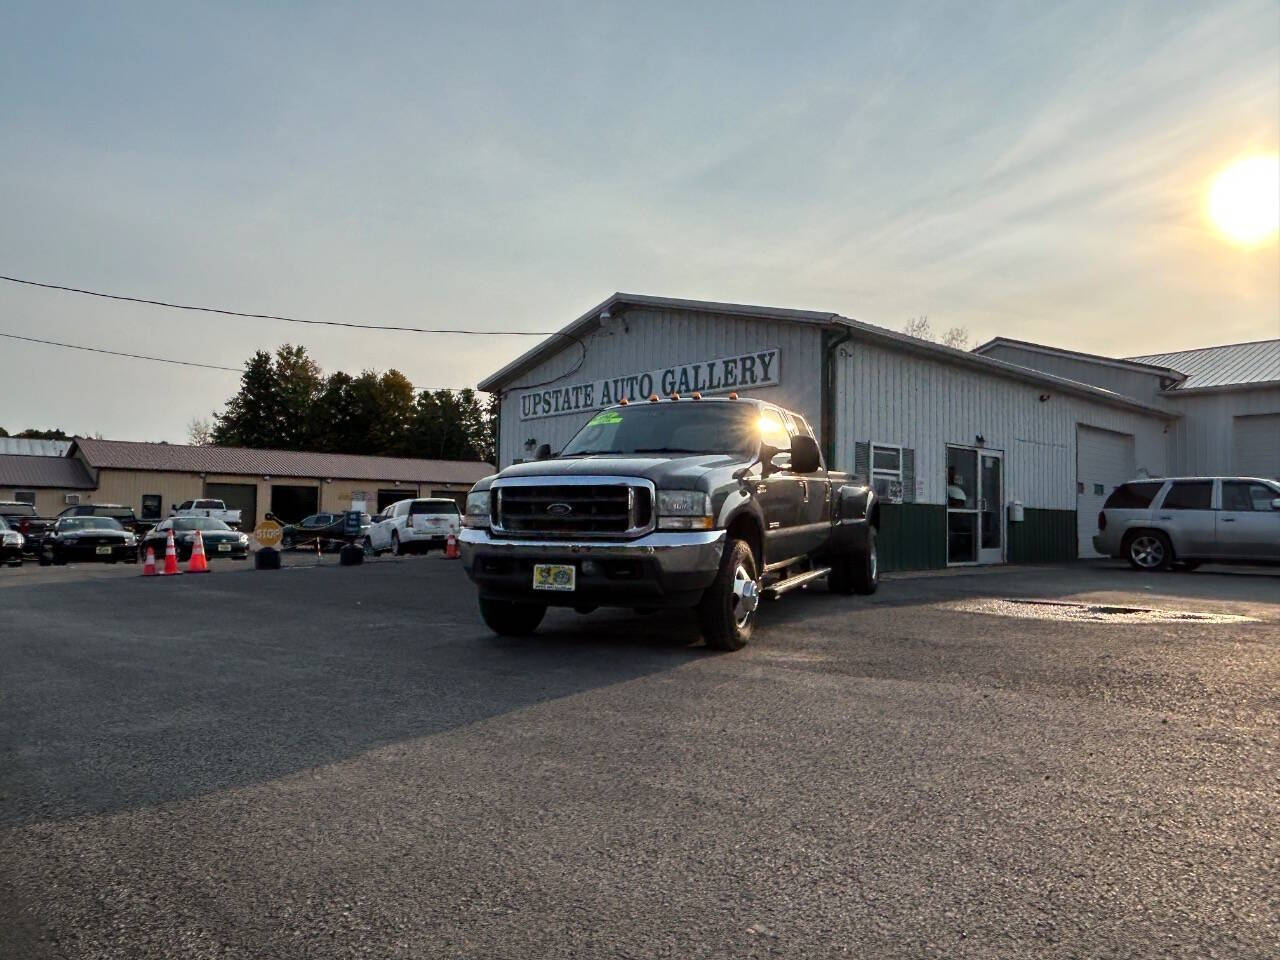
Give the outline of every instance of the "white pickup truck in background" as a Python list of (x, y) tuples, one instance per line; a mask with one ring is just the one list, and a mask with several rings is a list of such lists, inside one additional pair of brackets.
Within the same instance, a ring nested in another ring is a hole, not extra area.
[(169, 517), (189, 517), (194, 516), (207, 517), (223, 521), (232, 528), (239, 528), (241, 521), (242, 511), (227, 509), (224, 501), (215, 499), (198, 499), (185, 501), (172, 506)]

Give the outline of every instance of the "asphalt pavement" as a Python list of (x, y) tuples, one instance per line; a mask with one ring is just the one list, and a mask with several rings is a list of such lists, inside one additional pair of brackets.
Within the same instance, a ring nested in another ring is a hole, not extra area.
[[(821, 586), (764, 605), (754, 644), (737, 654), (707, 652), (683, 615), (553, 612), (534, 639), (496, 639), (484, 629), (459, 564), (434, 556), (340, 568), (334, 558), (296, 560), (277, 573), (227, 563), (208, 576), (155, 581), (129, 568), (0, 569), (0, 957), (559, 958), (632, 957), (1277, 957), (1280, 940), (1280, 575), (1229, 573), (1147, 575), (1102, 565), (890, 580), (874, 598), (829, 596)], [(1005, 615), (1027, 607), (976, 600), (1024, 598), (1247, 617), (1236, 622)]]

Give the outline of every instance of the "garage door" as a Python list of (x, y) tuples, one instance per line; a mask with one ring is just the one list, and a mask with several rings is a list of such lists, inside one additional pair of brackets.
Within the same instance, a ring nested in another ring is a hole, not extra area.
[(205, 490), (205, 497), (224, 500), (228, 509), (237, 509), (241, 511), (241, 528), (248, 531), (253, 529), (257, 522), (257, 508), (256, 504), (257, 486), (253, 484), (207, 483)]
[(297, 523), (306, 517), (318, 512), (318, 488), (309, 486), (273, 485), (271, 489), (271, 511), (278, 520), (284, 523)]
[(1236, 475), (1280, 479), (1280, 413), (1259, 415), (1240, 416), (1234, 417), (1233, 460), (1233, 470)]
[(1134, 478), (1135, 470), (1134, 439), (1132, 435), (1098, 429), (1081, 425), (1077, 429), (1077, 515), (1078, 555), (1083, 558), (1100, 556), (1092, 549), (1092, 537), (1097, 531), (1097, 516), (1108, 495), (1121, 483)]

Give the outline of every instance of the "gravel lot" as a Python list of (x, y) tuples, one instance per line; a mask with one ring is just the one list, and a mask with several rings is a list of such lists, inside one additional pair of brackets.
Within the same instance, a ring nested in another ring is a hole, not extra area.
[[(892, 580), (873, 599), (830, 596), (820, 587), (765, 606), (755, 644), (738, 654), (709, 654), (681, 616), (553, 613), (533, 640), (501, 640), (486, 634), (459, 564), (434, 556), (345, 568), (305, 556), (277, 574), (220, 564), (212, 576), (143, 581), (132, 567), (0, 570), (0, 957), (553, 957), (1274, 957), (1280, 954), (1280, 576), (1228, 572), (1146, 576), (1098, 565)], [(1002, 596), (1244, 615), (1250, 622), (1119, 622), (992, 615), (962, 605)]]

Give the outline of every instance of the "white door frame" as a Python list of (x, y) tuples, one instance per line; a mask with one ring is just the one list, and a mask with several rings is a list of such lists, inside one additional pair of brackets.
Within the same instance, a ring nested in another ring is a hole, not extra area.
[[(1005, 563), (1007, 535), (1005, 512), (1003, 508), (1004, 490), (1007, 485), (1004, 451), (971, 445), (947, 443), (944, 450), (955, 449), (974, 453), (975, 474), (974, 479), (975, 507), (951, 507), (948, 498), (946, 531), (947, 543), (948, 566), (973, 566)], [(1000, 546), (996, 548), (983, 548), (981, 544), (982, 530), (981, 518), (986, 500), (982, 486), (982, 456), (993, 456), (999, 459), (1000, 483), (1001, 490), (997, 491), (998, 502), (994, 505), (994, 513), (1000, 526)], [(950, 561), (950, 518), (952, 514), (968, 514), (974, 517), (975, 559), (964, 561)]]

